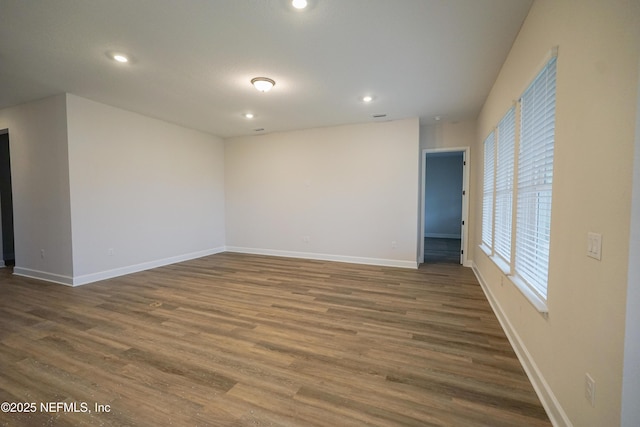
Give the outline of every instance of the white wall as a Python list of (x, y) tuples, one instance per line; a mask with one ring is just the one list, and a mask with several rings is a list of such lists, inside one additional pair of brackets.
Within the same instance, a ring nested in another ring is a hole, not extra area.
[(417, 119), (334, 127), (227, 139), (225, 143), (225, 165), (227, 245), (231, 250), (346, 261), (415, 267), (418, 218), (419, 125)]
[(67, 105), (73, 248), (74, 285), (222, 251), (225, 245), (224, 196), (224, 146), (222, 140), (213, 136), (67, 94)]
[(67, 148), (66, 105), (64, 94), (1, 110), (0, 111), (0, 129), (9, 128), (12, 176), (16, 265), (13, 273), (69, 284), (73, 275), (72, 258), (68, 155)]
[[(640, 359), (640, 264), (636, 261), (640, 260), (640, 85), (639, 83), (637, 99), (634, 165), (632, 198), (631, 231), (629, 253), (629, 264), (628, 285), (626, 307), (626, 318), (622, 405), (622, 427), (636, 427), (640, 418)], [(640, 82), (640, 63), (639, 65), (638, 81)]]
[[(474, 232), (474, 260), (491, 298), (554, 418), (559, 425), (570, 424), (577, 426), (615, 426), (620, 424), (622, 374), (630, 226), (632, 167), (638, 83), (638, 65), (640, 49), (640, 14), (638, 3), (623, 0), (607, 1), (536, 0), (533, 5), (478, 119), (477, 147), (540, 69), (550, 49), (559, 45), (557, 69), (556, 143), (555, 148), (553, 202), (548, 293), (549, 318), (541, 316), (515, 287), (502, 283), (502, 273), (479, 248), (481, 227)], [(603, 235), (602, 261), (586, 257), (586, 237), (589, 230)], [(588, 371), (596, 382), (596, 404), (593, 408), (584, 397), (585, 375)], [(475, 182), (482, 183), (482, 150), (477, 148)], [(476, 223), (481, 223), (481, 192), (476, 192)]]
[(448, 153), (444, 154), (436, 153), (431, 154), (427, 153), (425, 174), (426, 175), (424, 229), (424, 237), (449, 238), (461, 238), (463, 174), (463, 153)]

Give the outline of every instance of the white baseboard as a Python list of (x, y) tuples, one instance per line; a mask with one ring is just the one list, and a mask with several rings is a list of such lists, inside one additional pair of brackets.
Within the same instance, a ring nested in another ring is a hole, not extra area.
[(409, 261), (371, 258), (336, 255), (301, 252), (250, 248), (229, 246), (231, 247), (226, 247), (226, 251), (233, 252), (250, 254), (274, 256), (329, 261), (348, 263), (372, 265), (416, 269), (419, 267), (417, 261)]
[(472, 262), (472, 269), (495, 314), (511, 345), (525, 371), (553, 426), (558, 427), (572, 427), (572, 423), (561, 406), (547, 382), (515, 329), (512, 325), (478, 269), (476, 264)]
[(134, 265), (122, 267), (97, 273), (93, 273), (81, 276), (75, 276), (72, 282), (74, 287), (125, 275), (134, 273), (159, 267), (202, 257), (219, 253), (224, 252), (225, 247), (220, 247), (211, 249), (180, 255), (163, 259), (151, 261)]
[(60, 275), (31, 269), (18, 267), (14, 267), (13, 272), (14, 275), (36, 279), (68, 286), (73, 286), (73, 278), (70, 276)]

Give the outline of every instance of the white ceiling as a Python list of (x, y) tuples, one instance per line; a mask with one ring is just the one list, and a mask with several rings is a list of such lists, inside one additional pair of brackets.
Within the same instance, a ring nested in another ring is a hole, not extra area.
[[(476, 118), (533, 0), (310, 0), (310, 7), (303, 11), (294, 10), (287, 0), (0, 0), (0, 108), (66, 92), (224, 137), (254, 134), (257, 127), (269, 132), (374, 121), (373, 114), (387, 114), (387, 119), (420, 117), (422, 125), (432, 123), (436, 115), (447, 121)], [(250, 84), (251, 77), (268, 76), (277, 82), (269, 93), (259, 93)], [(135, 59), (122, 66), (106, 56), (109, 51), (123, 51)], [(374, 95), (374, 101), (366, 105), (359, 99), (366, 94)], [(251, 111), (257, 116), (250, 121), (241, 115)]]

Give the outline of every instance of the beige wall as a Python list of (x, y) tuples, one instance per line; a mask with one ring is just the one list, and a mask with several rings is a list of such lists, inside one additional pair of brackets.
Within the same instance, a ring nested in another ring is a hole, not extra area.
[(225, 143), (225, 174), (227, 247), (233, 250), (346, 261), (415, 267), (418, 218), (418, 195), (419, 127), (417, 119), (323, 128), (228, 139)]
[(456, 122), (440, 122), (433, 124), (420, 126), (420, 149), (439, 149), (456, 148), (472, 146), (475, 139), (477, 122), (473, 120)]
[[(476, 190), (476, 183), (473, 177), (478, 166), (475, 163), (475, 143), (477, 127), (476, 119), (457, 122), (442, 122), (420, 126), (420, 149), (421, 153), (419, 190), (421, 207), (421, 220), (424, 220), (423, 189), (423, 181), (424, 177), (422, 151), (427, 150), (442, 150), (457, 149), (469, 147), (469, 157), (466, 161), (468, 183), (464, 183), (466, 193), (469, 197), (463, 203), (463, 214), (468, 211), (468, 216), (465, 220), (467, 236), (463, 236), (462, 245), (466, 256), (463, 257), (466, 266), (470, 265), (471, 255), (469, 248), (471, 243), (468, 236), (473, 236), (475, 232), (475, 199), (473, 195)], [(420, 241), (419, 248), (420, 258), (423, 254), (423, 246)], [(418, 235), (423, 235), (425, 231), (421, 228)]]
[[(508, 284), (501, 285), (501, 272), (477, 247), (480, 242), (480, 228), (475, 229), (474, 262), (516, 343), (527, 359), (527, 364), (549, 405), (558, 409), (550, 411), (560, 424), (569, 422), (577, 426), (614, 426), (620, 423), (623, 347), (628, 261), (632, 166), (640, 42), (640, 6), (638, 1), (605, 1), (536, 0), (479, 116), (475, 156), (475, 181), (482, 181), (482, 141), (539, 70), (551, 48), (558, 45), (556, 133), (553, 203), (548, 294), (549, 318), (541, 316), (515, 287)], [(603, 235), (602, 261), (586, 257), (586, 237), (589, 230)], [(596, 380), (596, 405), (592, 408), (584, 397), (584, 382), (587, 371)], [(481, 217), (481, 193), (476, 191), (475, 211), (478, 225)]]

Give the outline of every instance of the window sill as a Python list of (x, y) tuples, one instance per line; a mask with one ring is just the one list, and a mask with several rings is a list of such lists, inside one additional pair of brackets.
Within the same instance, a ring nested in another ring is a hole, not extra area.
[(505, 275), (509, 276), (511, 273), (510, 265), (506, 262), (499, 256), (498, 255), (494, 255), (490, 257), (491, 259)]
[(508, 278), (524, 296), (531, 304), (535, 309), (545, 317), (549, 316), (548, 315), (548, 309), (546, 301), (544, 300), (533, 291), (530, 288), (523, 280), (516, 276), (510, 275), (509, 274)]
[(483, 244), (479, 245), (479, 247), (487, 256), (492, 257), (492, 251), (490, 248)]
[(510, 266), (500, 257), (492, 253), (492, 250), (482, 243), (479, 247), (521, 293), (532, 306), (541, 314), (546, 318), (548, 315), (548, 307), (546, 301), (533, 291), (526, 282), (517, 276), (510, 274)]

